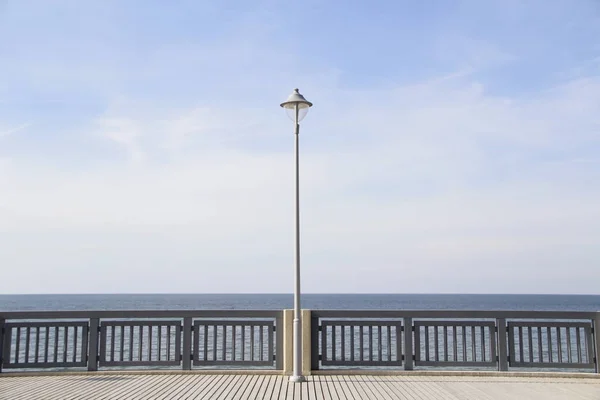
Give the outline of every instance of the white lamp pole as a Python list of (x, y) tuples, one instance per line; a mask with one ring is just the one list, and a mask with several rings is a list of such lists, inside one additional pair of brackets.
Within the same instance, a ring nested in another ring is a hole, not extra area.
[(289, 379), (293, 382), (304, 382), (305, 378), (302, 375), (302, 335), (301, 330), (300, 281), (300, 227), (299, 196), (299, 123), (306, 115), (309, 109), (313, 104), (305, 99), (299, 92), (297, 88), (294, 91), (285, 102), (281, 103), (281, 107), (285, 108), (288, 114), (295, 124), (295, 225), (295, 266), (294, 264), (295, 276), (294, 307), (293, 332), (293, 374)]

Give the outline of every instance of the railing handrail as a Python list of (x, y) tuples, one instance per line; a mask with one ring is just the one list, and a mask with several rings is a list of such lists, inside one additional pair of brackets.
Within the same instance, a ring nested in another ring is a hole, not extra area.
[[(483, 310), (370, 310), (311, 310), (313, 317), (322, 318), (402, 318), (406, 317), (415, 318), (463, 318), (467, 319), (482, 318), (541, 319), (545, 318), (556, 319), (596, 319), (600, 312), (588, 311), (539, 311), (505, 310), (488, 311)], [(23, 319), (48, 319), (71, 318), (76, 319), (99, 318), (183, 318), (187, 317), (198, 318), (259, 318), (264, 317), (273, 318), (281, 315), (282, 310), (89, 310), (77, 311), (0, 311), (0, 319), (12, 320)]]
[(500, 318), (513, 319), (536, 319), (588, 320), (598, 319), (600, 312), (576, 311), (544, 311), (500, 310), (493, 311), (479, 310), (311, 310), (313, 318), (389, 318), (393, 319), (408, 318), (442, 318), (465, 319), (496, 319)]
[(283, 310), (91, 310), (89, 311), (0, 311), (0, 319), (12, 320), (27, 319), (80, 319), (99, 318), (103, 319), (124, 318), (184, 318), (188, 317), (195, 318), (278, 318), (281, 314)]

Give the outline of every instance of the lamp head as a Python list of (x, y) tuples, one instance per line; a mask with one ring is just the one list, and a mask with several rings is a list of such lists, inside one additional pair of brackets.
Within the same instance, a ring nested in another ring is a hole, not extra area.
[(292, 94), (288, 98), (285, 102), (281, 103), (281, 107), (285, 109), (288, 115), (292, 120), (296, 120), (296, 113), (297, 115), (297, 122), (299, 122), (305, 117), (308, 112), (308, 110), (313, 104), (305, 99), (303, 95), (299, 93), (299, 89), (296, 88)]

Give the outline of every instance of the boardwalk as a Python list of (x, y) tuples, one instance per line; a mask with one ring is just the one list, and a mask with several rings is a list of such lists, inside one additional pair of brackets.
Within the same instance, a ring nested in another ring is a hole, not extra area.
[(409, 375), (387, 376), (349, 375), (310, 376), (307, 383), (301, 385), (289, 383), (286, 378), (278, 375), (211, 375), (189, 374), (145, 374), (133, 375), (127, 374), (109, 375), (91, 374), (87, 375), (63, 375), (28, 377), (0, 376), (0, 399), (22, 400), (42, 399), (47, 400), (86, 399), (164, 399), (301, 399), (305, 400), (318, 399), (420, 399), (472, 399), (476, 400), (497, 399), (600, 399), (600, 379), (506, 377), (496, 376), (489, 377), (477, 376), (429, 376)]

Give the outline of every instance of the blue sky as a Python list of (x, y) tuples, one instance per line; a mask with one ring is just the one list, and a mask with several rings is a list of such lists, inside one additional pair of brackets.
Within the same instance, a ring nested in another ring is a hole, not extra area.
[(3, 270), (0, 293), (161, 292), (288, 292), (292, 291), (293, 241), (293, 126), (278, 106), (296, 86), (315, 105), (301, 126), (303, 287), (306, 292), (600, 293), (600, 185), (600, 4), (595, 1), (306, 1), (302, 2), (248, 1), (0, 1), (0, 242), (0, 264)]

